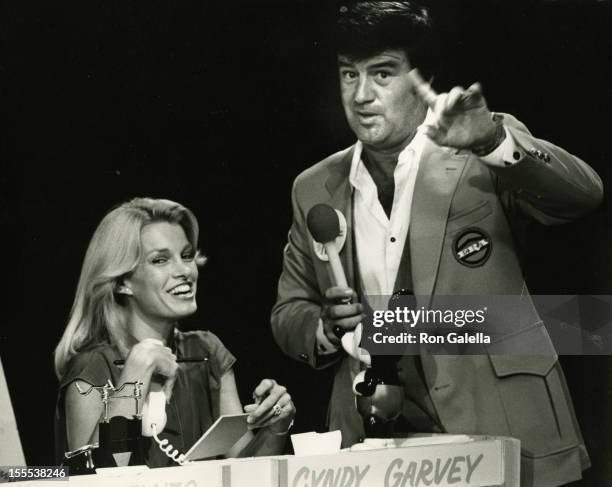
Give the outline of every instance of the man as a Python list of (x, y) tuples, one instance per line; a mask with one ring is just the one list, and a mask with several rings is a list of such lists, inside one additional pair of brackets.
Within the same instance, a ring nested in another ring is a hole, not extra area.
[[(351, 384), (361, 365), (341, 350), (339, 335), (354, 328), (363, 318), (363, 300), (369, 295), (391, 295), (406, 288), (418, 296), (467, 295), (524, 295), (521, 311), (510, 319), (500, 318), (495, 324), (499, 340), (488, 348), (488, 354), (464, 356), (440, 355), (406, 356), (397, 363), (398, 374), (406, 392), (402, 420), (412, 431), (504, 435), (522, 440), (521, 486), (560, 485), (578, 479), (589, 462), (555, 350), (531, 303), (519, 265), (511, 229), (516, 220), (527, 217), (548, 225), (570, 221), (596, 208), (602, 197), (601, 180), (587, 164), (548, 142), (534, 138), (514, 116), (490, 113), (478, 84), (437, 96), (412, 68), (424, 66), (431, 22), (427, 11), (409, 2), (360, 2), (341, 9), (336, 36), (342, 101), (347, 120), (358, 140), (356, 144), (321, 161), (298, 176), (292, 193), (294, 217), (278, 289), (278, 300), (272, 312), (272, 329), (283, 352), (316, 368), (335, 366), (336, 373), (329, 411), (329, 429), (341, 429), (345, 447), (363, 438), (363, 423), (355, 407)], [(346, 240), (339, 254), (351, 288), (333, 287), (324, 261), (306, 227), (306, 214), (317, 203), (327, 203), (346, 216)], [(486, 243), (487, 251), (471, 257), (457, 247), (467, 232), (473, 232)], [(509, 348), (531, 357), (499, 354)]]

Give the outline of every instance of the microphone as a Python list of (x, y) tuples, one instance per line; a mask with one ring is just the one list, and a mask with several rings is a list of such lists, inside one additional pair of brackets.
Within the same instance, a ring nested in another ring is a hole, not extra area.
[[(310, 209), (307, 215), (307, 226), (315, 241), (323, 245), (327, 254), (329, 261), (329, 267), (331, 274), (333, 285), (343, 287), (349, 287), (347, 281), (339, 256), (335, 240), (340, 234), (340, 222), (335, 209), (326, 204), (317, 204)], [(360, 347), (362, 331), (362, 326), (360, 322), (354, 330), (345, 332), (340, 326), (334, 327), (334, 332), (341, 340), (343, 349), (350, 355), (357, 360), (364, 363), (369, 366), (371, 363), (371, 358), (369, 352)], [(345, 303), (350, 303), (349, 297)]]
[[(353, 385), (353, 390), (357, 409), (363, 419), (365, 432), (368, 437), (393, 437), (396, 419), (401, 415), (404, 391), (399, 382), (395, 363), (397, 360), (392, 357), (390, 363), (388, 357), (371, 357), (368, 351), (360, 347), (362, 331), (362, 326), (360, 322), (354, 329), (340, 335), (343, 330), (340, 326), (334, 327), (334, 333), (341, 338), (342, 347), (349, 355), (363, 363), (369, 368), (359, 373), (355, 378)], [(348, 287), (346, 277), (339, 258), (338, 251), (335, 241), (340, 234), (340, 222), (335, 209), (326, 204), (317, 204), (311, 208), (307, 215), (307, 226), (315, 241), (323, 245), (329, 259), (329, 266), (333, 283), (337, 286)]]
[(335, 209), (326, 204), (317, 204), (310, 209), (307, 216), (307, 226), (315, 241), (323, 245), (328, 257), (332, 278), (334, 285), (342, 287), (349, 287), (346, 278), (339, 256), (335, 240), (340, 234), (340, 224), (338, 216)]

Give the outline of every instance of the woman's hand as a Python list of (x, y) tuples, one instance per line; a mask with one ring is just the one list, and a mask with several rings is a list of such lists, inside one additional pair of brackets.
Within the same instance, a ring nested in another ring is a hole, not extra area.
[(162, 341), (152, 338), (148, 338), (139, 342), (133, 346), (126, 360), (124, 368), (121, 375), (121, 383), (125, 382), (138, 380), (143, 382), (143, 394), (147, 393), (151, 379), (153, 375), (159, 375), (165, 377), (162, 387), (166, 396), (168, 401), (170, 399), (178, 368), (176, 357), (172, 352), (170, 348), (163, 345)]
[(289, 429), (296, 411), (295, 407), (285, 387), (278, 384), (273, 379), (264, 379), (260, 383), (254, 390), (253, 395), (255, 403), (244, 406), (244, 411), (250, 414), (247, 420), (251, 429), (258, 428), (267, 428), (274, 433), (284, 433)]

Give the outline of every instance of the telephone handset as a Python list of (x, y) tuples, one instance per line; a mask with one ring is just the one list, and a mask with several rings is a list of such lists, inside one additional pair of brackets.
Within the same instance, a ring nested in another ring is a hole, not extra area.
[(160, 383), (151, 381), (149, 389), (149, 392), (142, 408), (142, 435), (148, 437), (154, 436), (154, 434), (161, 433), (166, 425), (167, 418), (165, 409), (166, 403), (166, 396)]
[(168, 439), (161, 439), (157, 436), (163, 431), (167, 421), (167, 417), (165, 409), (166, 405), (166, 396), (160, 383), (151, 381), (148, 395), (143, 405), (142, 412), (142, 426), (141, 430), (143, 436), (149, 437), (153, 437), (159, 448), (164, 454), (181, 465), (191, 463), (185, 459), (185, 455), (181, 453), (170, 444)]

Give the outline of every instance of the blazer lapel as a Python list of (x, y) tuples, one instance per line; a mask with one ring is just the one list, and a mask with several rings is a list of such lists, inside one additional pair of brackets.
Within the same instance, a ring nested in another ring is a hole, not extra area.
[(330, 173), (325, 185), (330, 195), (330, 199), (324, 202), (341, 212), (345, 217), (347, 228), (347, 232), (345, 244), (340, 251), (339, 256), (343, 266), (349, 286), (355, 290), (353, 252), (353, 230), (352, 187), (349, 181), (349, 176), (351, 163), (354, 150), (354, 145), (335, 164), (330, 167)]
[(450, 205), (458, 183), (468, 157), (468, 153), (452, 154), (428, 141), (420, 164), (414, 191), (410, 220), (409, 240), (414, 292), (417, 296), (431, 296), (436, 282)]

